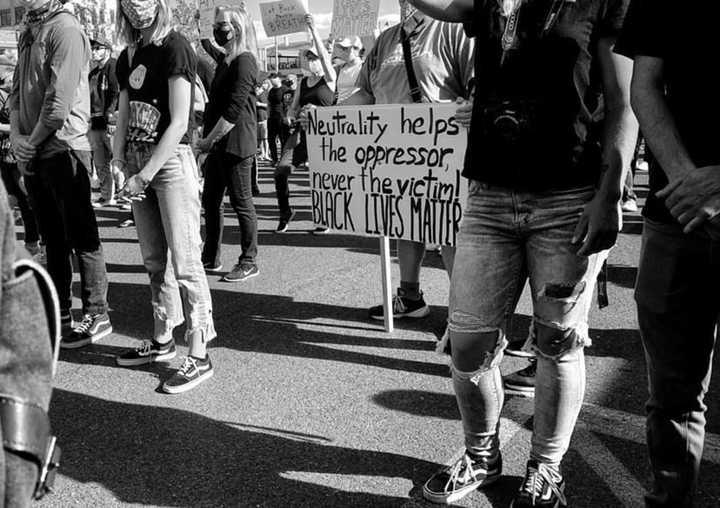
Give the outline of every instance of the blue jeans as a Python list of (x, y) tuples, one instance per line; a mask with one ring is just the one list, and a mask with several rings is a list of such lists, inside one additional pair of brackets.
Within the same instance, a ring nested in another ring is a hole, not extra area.
[(252, 195), (251, 168), (254, 161), (254, 156), (241, 159), (231, 154), (214, 152), (209, 154), (205, 168), (205, 179), (202, 200), (205, 211), (206, 238), (201, 259), (216, 266), (220, 264), (224, 219), (223, 200), (226, 190), (230, 197), (230, 202), (237, 216), (240, 229), (241, 254), (238, 260), (238, 264), (255, 265), (257, 253), (257, 217)]
[(530, 280), (534, 313), (526, 347), (534, 350), (538, 357), (535, 398), (535, 412), (531, 459), (557, 467), (567, 449), (584, 396), (585, 378), (583, 347), (590, 344), (587, 321), (595, 280), (608, 252), (585, 257), (577, 255), (578, 246), (570, 243), (581, 212), (595, 193), (592, 188), (543, 193), (527, 193), (489, 186), (473, 181), (470, 186), (468, 201), (458, 239), (451, 284), (448, 329), (452, 346), (454, 387), (463, 422), (467, 450), (479, 456), (494, 456), (499, 445), (498, 424), (504, 396), (499, 366), (506, 343), (506, 327), (526, 278)]
[(642, 248), (635, 294), (638, 308), (638, 318), (645, 352), (649, 384), (649, 399), (646, 405), (648, 446), (654, 481), (652, 491), (646, 495), (646, 507), (692, 507), (703, 449), (705, 429), (705, 410), (704, 397), (709, 385), (720, 300), (714, 297), (720, 285), (720, 241), (712, 241), (705, 233), (684, 234), (678, 224), (664, 224), (645, 219)]
[[(197, 167), (190, 147), (181, 145), (153, 179), (145, 192), (146, 196), (142, 201), (133, 201), (132, 205), (144, 266), (149, 274), (155, 327), (154, 338), (164, 343), (168, 340), (173, 328), (183, 322), (183, 308), (187, 324), (186, 338), (199, 333), (205, 343), (216, 336), (212, 315), (212, 303), (207, 280), (200, 257), (200, 203)], [(126, 155), (128, 174), (133, 175), (140, 171), (152, 154), (155, 145), (139, 143), (130, 143)]]
[(71, 309), (72, 296), (71, 292), (73, 267), (71, 261), (72, 252), (77, 257), (80, 276), (83, 313), (100, 314), (107, 312), (107, 299), (108, 283), (105, 263), (95, 215), (91, 202), (90, 183), (87, 170), (91, 165), (90, 153), (85, 151), (66, 151), (44, 159), (35, 160), (32, 166), (33, 174), (25, 179), (32, 207), (36, 215), (40, 230), (46, 243), (47, 267), (58, 292), (61, 310), (65, 312)]

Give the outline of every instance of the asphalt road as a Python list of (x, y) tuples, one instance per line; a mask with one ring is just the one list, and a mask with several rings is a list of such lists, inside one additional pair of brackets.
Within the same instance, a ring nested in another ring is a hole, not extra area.
[[(275, 234), (276, 213), (271, 171), (265, 167), (261, 172), (259, 276), (245, 283), (229, 284), (210, 276), (218, 337), (209, 350), (216, 369), (215, 377), (189, 393), (172, 396), (160, 393), (159, 386), (180, 361), (131, 369), (116, 367), (113, 356), (153, 330), (147, 276), (143, 271), (134, 228), (117, 229), (115, 225), (126, 213), (110, 208), (97, 211), (108, 266), (114, 334), (88, 349), (62, 353), (51, 411), (53, 425), (65, 453), (55, 491), (40, 507), (111, 506), (426, 507), (419, 492), (425, 479), (462, 449), (461, 427), (445, 358), (432, 352), (446, 320), (448, 284), (439, 255), (427, 253), (422, 275), (423, 290), (432, 309), (429, 318), (398, 324), (396, 332), (386, 335), (380, 324), (366, 319), (366, 307), (380, 302), (379, 248), (377, 239), (332, 234), (312, 236), (306, 178), (295, 175), (292, 200), (300, 213), (287, 234)], [(564, 465), (569, 503), (574, 508), (641, 506), (648, 473), (644, 441), (645, 372), (632, 298), (642, 223), (638, 214), (629, 214), (623, 235), (610, 257), (610, 308), (591, 311), (591, 336), (595, 345), (587, 349), (588, 385), (585, 405)], [(507, 507), (522, 478), (528, 453), (534, 401), (508, 396), (501, 421), (505, 477), (487, 491), (474, 493), (457, 506)], [(720, 407), (716, 381), (708, 393), (708, 434), (698, 507), (720, 506)], [(229, 268), (239, 251), (237, 223), (228, 207), (223, 262)], [(513, 334), (526, 334), (531, 310), (526, 290), (514, 318)], [(507, 373), (525, 366), (522, 360), (507, 358), (501, 368)]]

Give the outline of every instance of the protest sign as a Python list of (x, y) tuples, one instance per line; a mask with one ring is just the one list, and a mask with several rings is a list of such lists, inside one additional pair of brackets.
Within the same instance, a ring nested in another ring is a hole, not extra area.
[(261, 16), (267, 37), (286, 35), (299, 32), (303, 32), (307, 29), (307, 25), (305, 21), (305, 16), (308, 12), (306, 2), (302, 0), (283, 0), (274, 2), (260, 3)]
[(376, 29), (379, 9), (379, 0), (334, 0), (331, 33), (337, 37), (357, 36), (362, 37), (373, 36)]
[(199, 16), (198, 24), (201, 37), (206, 38), (212, 38), (212, 27), (214, 20), (216, 6), (219, 5), (222, 0), (198, 0)]
[(455, 119), (456, 104), (409, 104), (353, 107), (329, 107), (310, 110), (306, 132), (309, 157), (313, 223), (318, 225), (345, 232), (363, 235), (389, 237), (433, 244), (454, 245), (467, 196), (467, 180), (461, 176), (468, 133)]
[(171, 0), (170, 5), (172, 9), (173, 21), (174, 28), (185, 36), (189, 40), (196, 43), (200, 40), (197, 28), (197, 24), (198, 0)]

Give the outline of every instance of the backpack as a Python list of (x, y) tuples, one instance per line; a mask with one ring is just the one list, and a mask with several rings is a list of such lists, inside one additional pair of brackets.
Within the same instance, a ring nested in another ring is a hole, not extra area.
[(25, 253), (17, 257), (13, 218), (4, 186), (0, 180), (0, 319), (0, 431), (4, 451), (0, 455), (0, 502), (4, 506), (29, 506), (31, 499), (40, 499), (51, 489), (60, 458), (60, 450), (51, 431), (48, 412), (59, 349), (60, 333), (59, 306), (53, 283), (45, 270)]

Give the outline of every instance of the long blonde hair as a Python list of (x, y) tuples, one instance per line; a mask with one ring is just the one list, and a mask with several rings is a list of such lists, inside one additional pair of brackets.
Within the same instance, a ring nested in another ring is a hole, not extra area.
[[(154, 24), (155, 28), (151, 38), (150, 42), (157, 44), (164, 39), (173, 27), (173, 18), (172, 9), (169, 4), (169, 0), (155, 0), (158, 4), (158, 11)], [(122, 8), (120, 0), (118, 0), (116, 11), (116, 24), (119, 38), (121, 43), (130, 46), (136, 46), (141, 38), (141, 31), (134, 28), (125, 15)]]
[(257, 38), (254, 24), (252, 19), (243, 6), (239, 7), (217, 6), (215, 13), (216, 20), (219, 13), (227, 13), (231, 25), (232, 25), (235, 35), (231, 51), (227, 56), (229, 62), (242, 53), (247, 52), (251, 53), (254, 58), (258, 59), (258, 49)]

